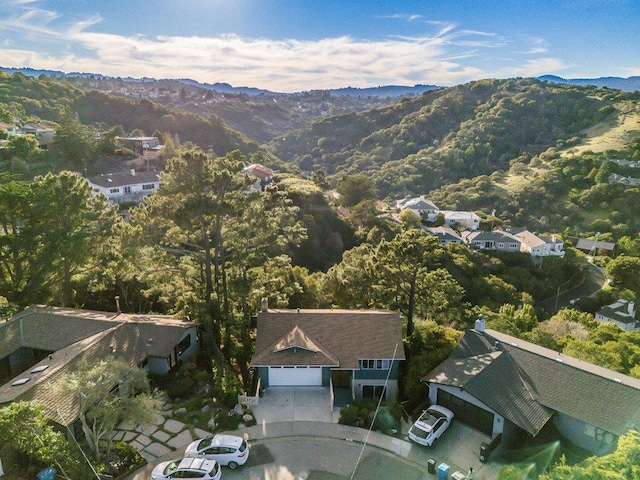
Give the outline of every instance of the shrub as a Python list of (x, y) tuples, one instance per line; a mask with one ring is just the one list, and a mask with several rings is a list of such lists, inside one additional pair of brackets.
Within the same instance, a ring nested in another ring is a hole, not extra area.
[[(354, 401), (353, 404), (341, 409), (340, 414), (339, 423), (344, 425), (357, 426), (364, 428), (370, 428), (378, 405), (376, 401), (359, 399)], [(373, 429), (378, 430), (386, 434), (391, 434), (393, 429), (400, 430), (400, 421), (402, 414), (402, 407), (398, 404), (394, 402), (390, 403), (383, 402), (376, 417)]]
[(342, 408), (340, 411), (339, 423), (341, 424), (353, 426), (359, 426), (360, 422), (360, 412), (358, 407), (354, 405), (349, 405)]
[(178, 398), (182, 398), (189, 395), (193, 392), (194, 388), (194, 381), (189, 377), (182, 377), (177, 379), (166, 387), (166, 391), (169, 396), (173, 399)]

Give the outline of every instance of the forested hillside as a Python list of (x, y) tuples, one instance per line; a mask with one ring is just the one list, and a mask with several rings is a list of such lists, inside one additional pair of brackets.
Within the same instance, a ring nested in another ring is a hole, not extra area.
[(565, 146), (581, 141), (581, 131), (616, 114), (615, 103), (635, 95), (591, 87), (581, 87), (541, 82), (533, 79), (512, 79), (508, 80), (484, 80), (428, 92), (417, 98), (406, 98), (391, 107), (331, 117), (316, 122), (306, 129), (291, 133), (272, 143), (273, 152), (283, 160), (293, 162), (303, 170), (324, 170), (327, 175), (341, 175), (365, 174), (373, 178), (380, 195), (397, 197), (427, 193), (434, 189), (463, 179), (505, 170), (522, 156), (530, 158), (553, 146)]

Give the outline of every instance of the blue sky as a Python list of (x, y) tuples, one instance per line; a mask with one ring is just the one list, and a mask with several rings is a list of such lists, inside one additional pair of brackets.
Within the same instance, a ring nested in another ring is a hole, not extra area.
[(640, 75), (640, 0), (366, 0), (0, 0), (0, 66), (88, 72), (124, 77), (189, 78), (208, 83), (222, 82), (286, 92), (354, 86), (434, 84), (450, 86), (482, 78), (507, 78), (553, 74), (569, 78)]

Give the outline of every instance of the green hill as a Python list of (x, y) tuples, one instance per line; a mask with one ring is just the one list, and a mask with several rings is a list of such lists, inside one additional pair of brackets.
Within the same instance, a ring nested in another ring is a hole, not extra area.
[(585, 130), (616, 114), (616, 101), (633, 98), (633, 94), (602, 89), (547, 83), (532, 79), (512, 79), (508, 80), (483, 80), (445, 89), (430, 91), (419, 97), (404, 99), (394, 106), (326, 118), (302, 130), (292, 132), (272, 143), (273, 152), (284, 160), (295, 164), (302, 170), (324, 170), (328, 176), (366, 174), (373, 178), (381, 196), (401, 196), (427, 193), (436, 188), (464, 179), (506, 170), (520, 157), (537, 155), (552, 147), (579, 143)]

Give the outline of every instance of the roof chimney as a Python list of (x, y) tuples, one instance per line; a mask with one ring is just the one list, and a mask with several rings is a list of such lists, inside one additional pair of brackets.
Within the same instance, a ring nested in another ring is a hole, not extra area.
[(268, 312), (268, 299), (267, 297), (263, 297), (261, 301), (261, 312), (265, 313)]
[(635, 318), (635, 303), (632, 301), (631, 300), (628, 304), (628, 313), (630, 317)]
[(481, 314), (475, 322), (475, 330), (480, 333), (484, 333), (485, 329), (485, 321)]
[(135, 168), (131, 168), (130, 172), (132, 176), (136, 177), (134, 176), (136, 176), (136, 172)]
[(120, 302), (120, 298), (117, 294), (115, 297), (115, 301), (116, 305), (117, 314), (119, 314), (121, 313)]

